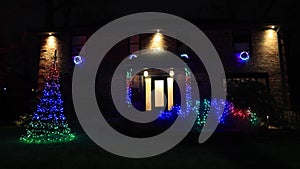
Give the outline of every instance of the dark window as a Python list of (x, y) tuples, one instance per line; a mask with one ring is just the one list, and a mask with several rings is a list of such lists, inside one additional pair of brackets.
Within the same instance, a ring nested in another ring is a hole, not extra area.
[(227, 81), (230, 80), (238, 80), (242, 81), (249, 80), (261, 83), (267, 86), (268, 89), (269, 87), (269, 78), (268, 73), (264, 72), (265, 73), (261, 72), (263, 73), (257, 72), (251, 72), (253, 73), (249, 72), (251, 73), (227, 73), (226, 76)]
[(250, 51), (250, 35), (249, 31), (234, 31), (233, 34), (233, 47), (234, 53), (239, 53), (245, 51), (249, 53)]
[(129, 54), (131, 54), (137, 51), (141, 50), (140, 39), (140, 35), (136, 35), (129, 37)]
[(71, 39), (71, 55), (74, 56), (79, 55), (80, 52), (83, 46), (87, 40), (87, 36), (85, 35), (73, 35)]

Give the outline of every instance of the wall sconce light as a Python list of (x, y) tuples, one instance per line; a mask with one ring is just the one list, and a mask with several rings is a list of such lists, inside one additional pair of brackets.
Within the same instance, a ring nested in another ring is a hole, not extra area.
[(173, 77), (174, 75), (174, 71), (172, 70), (171, 69), (169, 73), (170, 77)]
[(144, 71), (143, 75), (145, 76), (143, 77), (148, 77), (149, 73), (148, 75), (148, 71)]
[(56, 34), (58, 32), (46, 32), (47, 35), (52, 36)]

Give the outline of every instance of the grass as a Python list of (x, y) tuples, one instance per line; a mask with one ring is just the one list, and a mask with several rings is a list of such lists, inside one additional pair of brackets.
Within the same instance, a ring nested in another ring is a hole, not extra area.
[(153, 157), (141, 159), (133, 159), (121, 157), (110, 153), (104, 150), (91, 141), (87, 135), (79, 129), (76, 130), (77, 136), (76, 140), (70, 142), (57, 144), (37, 144), (25, 144), (18, 141), (23, 129), (19, 127), (11, 126), (2, 126), (0, 129), (1, 138), (0, 143), (0, 149), (1, 153), (0, 158), (1, 169), (58, 169), (87, 169), (92, 168), (107, 169), (122, 168), (139, 169), (182, 168), (180, 169), (201, 168), (205, 169), (214, 168), (223, 168), (227, 169), (244, 168), (271, 168), (273, 169), (278, 168), (291, 169), (300, 167), (299, 153), (300, 151), (300, 135), (297, 131), (279, 130), (274, 131), (268, 130), (264, 130), (248, 132), (216, 132), (205, 144), (197, 144), (198, 133), (192, 133), (179, 144), (172, 149), (160, 155)]

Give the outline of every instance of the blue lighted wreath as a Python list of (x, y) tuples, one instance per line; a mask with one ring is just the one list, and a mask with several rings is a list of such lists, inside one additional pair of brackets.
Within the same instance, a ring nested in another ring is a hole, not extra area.
[(82, 63), (82, 59), (81, 56), (74, 56), (73, 58), (73, 62), (78, 65), (78, 64)]
[(249, 52), (245, 51), (243, 51), (239, 54), (239, 58), (244, 61), (250, 60), (249, 59), (250, 57)]

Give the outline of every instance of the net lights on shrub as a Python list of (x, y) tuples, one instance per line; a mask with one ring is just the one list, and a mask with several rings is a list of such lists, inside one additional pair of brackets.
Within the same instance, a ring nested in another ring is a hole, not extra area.
[[(230, 125), (230, 120), (228, 119), (241, 119), (253, 126), (257, 124), (257, 118), (256, 113), (253, 113), (250, 108), (243, 109), (235, 108), (232, 102), (215, 99), (211, 101), (207, 99), (204, 99), (202, 105), (201, 104), (201, 109), (198, 114), (197, 120), (197, 124), (201, 126), (205, 126), (207, 115), (208, 117), (208, 112), (210, 109), (214, 109), (217, 114), (218, 119), (220, 124), (226, 125)], [(224, 109), (223, 114), (220, 108), (221, 103), (225, 106)]]
[[(250, 108), (243, 109), (235, 108), (232, 102), (222, 100), (214, 99), (211, 100), (207, 99), (203, 99), (202, 101), (196, 100), (195, 105), (192, 109), (192, 113), (196, 113), (197, 114), (196, 127), (202, 127), (205, 125), (209, 110), (214, 109), (213, 113), (214, 112), (216, 112), (218, 119), (219, 124), (228, 125), (230, 126), (231, 120), (238, 119), (242, 120), (247, 124), (254, 126), (257, 124), (257, 118), (256, 113), (253, 113)], [(183, 110), (182, 110), (180, 106), (173, 106), (171, 110), (167, 111), (161, 112), (159, 118), (162, 120), (174, 119), (177, 115), (180, 116), (185, 117), (187, 112)], [(221, 109), (221, 107), (222, 103), (225, 107), (223, 113)]]
[(158, 119), (163, 120), (167, 120), (174, 119), (178, 116), (181, 117), (185, 117), (191, 113), (191, 112), (194, 113), (198, 114), (199, 113), (199, 109), (200, 103), (201, 102), (197, 101), (196, 100), (195, 105), (191, 110), (190, 112), (187, 112), (187, 110), (184, 110), (180, 107), (182, 106), (177, 105), (171, 106), (173, 107), (169, 110), (163, 111), (161, 111), (158, 117)]
[[(225, 120), (231, 109), (231, 104), (228, 102), (223, 100), (213, 99), (211, 100), (207, 99), (203, 99), (201, 106), (200, 104), (200, 109), (197, 115), (197, 123), (199, 126), (203, 126), (205, 125), (209, 110), (213, 109), (216, 113), (218, 118), (218, 122), (221, 124), (225, 124)], [(222, 113), (221, 106), (221, 105), (225, 105), (224, 110)]]
[(177, 105), (174, 105), (170, 110), (162, 111), (160, 113), (158, 118), (162, 120), (167, 120), (174, 119), (179, 115), (181, 115), (182, 111), (181, 112), (181, 107)]

